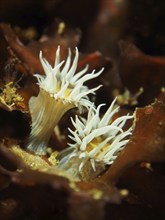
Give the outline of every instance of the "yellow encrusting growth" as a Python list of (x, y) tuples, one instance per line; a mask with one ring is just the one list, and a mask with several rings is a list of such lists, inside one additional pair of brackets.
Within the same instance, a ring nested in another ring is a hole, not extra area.
[(115, 89), (113, 92), (114, 97), (118, 96), (117, 97), (117, 103), (120, 105), (128, 105), (128, 104), (132, 106), (137, 105), (138, 103), (137, 98), (138, 100), (139, 96), (143, 93), (143, 89), (142, 87), (138, 89), (140, 90), (134, 94), (133, 94), (127, 89), (126, 88), (123, 94), (120, 94), (119, 90)]
[(4, 87), (4, 88), (0, 94), (0, 102), (5, 105), (10, 109), (15, 106), (21, 105), (21, 103), (24, 99), (23, 98), (20, 94), (17, 93), (17, 90), (15, 86), (14, 88), (14, 83), (12, 82), (7, 83)]
[(65, 30), (65, 26), (66, 26), (64, 22), (60, 22), (59, 24), (57, 33), (60, 35), (63, 34), (64, 30)]
[(103, 196), (103, 192), (100, 190), (97, 189), (93, 189), (89, 191), (89, 192), (93, 198), (93, 199), (98, 200), (100, 200)]
[(26, 165), (32, 169), (37, 170), (47, 169), (51, 167), (51, 165), (44, 160), (39, 156), (31, 154), (22, 149), (17, 145), (15, 145), (10, 148), (10, 149), (13, 153), (23, 160), (23, 161)]
[(59, 152), (55, 151), (54, 152), (53, 151), (48, 159), (48, 160), (52, 165), (56, 166), (58, 164), (58, 160), (56, 158), (58, 154), (58, 153)]
[[(27, 152), (21, 148), (20, 147), (19, 145), (12, 145), (10, 149), (12, 153), (13, 153), (17, 156), (23, 161), (26, 166), (33, 170), (36, 170), (42, 172), (46, 172), (47, 174), (51, 174), (65, 177), (66, 178), (72, 183), (70, 186), (72, 189), (74, 181), (78, 181), (78, 179), (74, 178), (65, 171), (57, 168), (57, 163), (59, 162), (55, 159), (58, 153), (57, 152), (53, 152), (47, 160), (44, 159), (38, 155)], [(24, 170), (22, 169), (17, 169), (17, 172), (21, 172)], [(76, 188), (76, 185), (75, 186)]]
[(120, 191), (120, 195), (123, 197), (125, 197), (129, 195), (129, 191), (126, 189), (121, 189)]

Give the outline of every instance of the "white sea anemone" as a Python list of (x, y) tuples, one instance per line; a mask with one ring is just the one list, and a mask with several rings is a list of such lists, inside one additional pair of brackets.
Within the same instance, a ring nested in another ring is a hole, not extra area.
[(98, 77), (102, 72), (103, 68), (98, 72), (96, 74), (94, 69), (91, 73), (86, 73), (88, 69), (88, 64), (84, 69), (77, 73), (76, 72), (77, 67), (78, 63), (79, 53), (77, 48), (75, 48), (75, 56), (73, 62), (71, 62), (71, 53), (70, 48), (66, 61), (60, 61), (60, 47), (58, 47), (56, 52), (55, 63), (53, 67), (50, 65), (46, 59), (42, 57), (42, 52), (40, 52), (40, 60), (45, 73), (45, 75), (36, 74), (40, 91), (37, 97), (32, 97), (29, 102), (29, 107), (32, 118), (32, 129), (30, 135), (28, 139), (27, 149), (31, 150), (41, 155), (45, 154), (48, 142), (53, 131), (55, 127), (58, 123), (62, 116), (69, 110), (73, 108), (77, 107), (81, 110), (82, 107), (88, 108), (92, 105), (88, 97), (88, 94), (95, 94), (95, 91), (100, 88), (101, 85), (95, 88), (91, 89), (84, 85), (85, 82), (91, 79)]
[(118, 155), (121, 150), (122, 150), (129, 140), (127, 137), (132, 134), (132, 127), (124, 131), (123, 127), (128, 119), (132, 119), (134, 117), (129, 115), (118, 117), (113, 122), (112, 118), (119, 109), (119, 107), (114, 108), (115, 99), (110, 106), (102, 118), (99, 117), (100, 108), (103, 104), (98, 106), (97, 109), (91, 107), (88, 113), (87, 119), (80, 117), (76, 116), (75, 121), (71, 118), (72, 123), (75, 129), (73, 130), (69, 129), (71, 135), (69, 136), (73, 141), (74, 143), (70, 145), (68, 149), (61, 152), (59, 164), (60, 168), (67, 170), (73, 175), (79, 175), (85, 167), (86, 165), (92, 167), (93, 172), (97, 172), (97, 165), (100, 164), (104, 165), (108, 165), (112, 164)]

